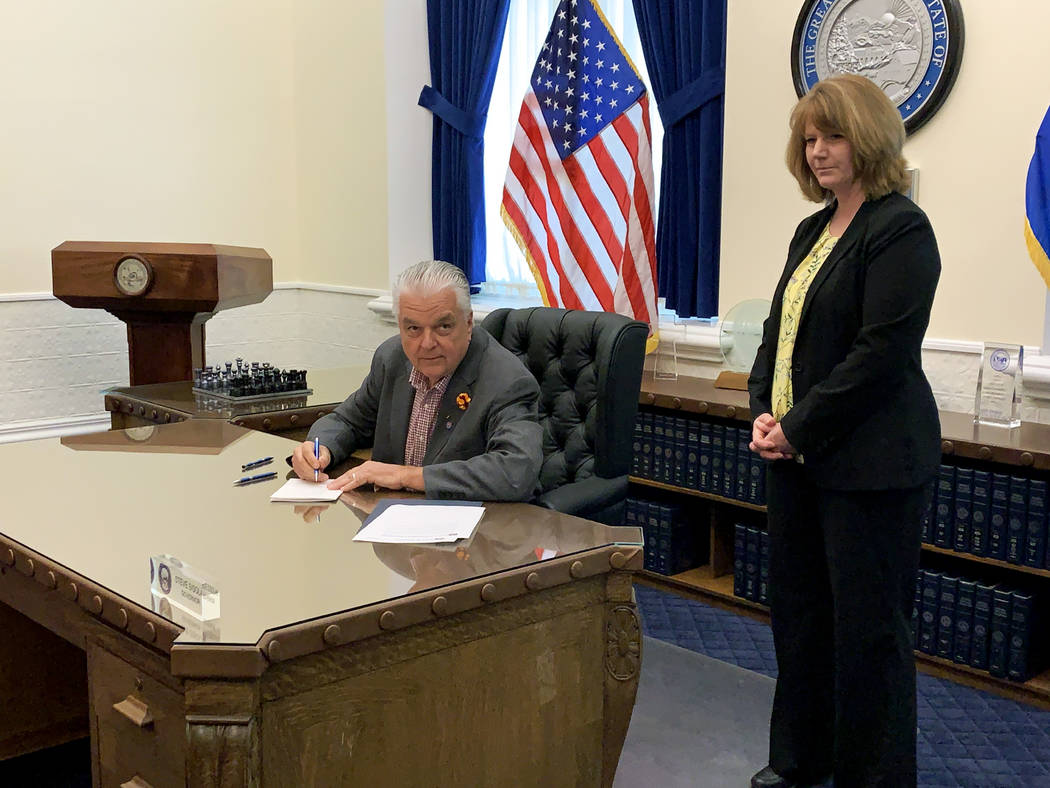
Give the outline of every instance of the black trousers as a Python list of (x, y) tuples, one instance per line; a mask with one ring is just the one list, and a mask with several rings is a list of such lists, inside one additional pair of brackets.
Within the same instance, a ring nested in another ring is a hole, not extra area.
[(932, 485), (913, 489), (881, 491), (836, 491), (815, 487), (806, 477), (804, 465), (783, 461), (769, 464), (767, 498), (770, 541), (769, 601), (779, 671), (771, 719), (770, 764), (778, 773), (804, 785), (834, 774), (836, 788), (916, 785), (916, 676), (910, 620), (919, 561), (921, 520)]

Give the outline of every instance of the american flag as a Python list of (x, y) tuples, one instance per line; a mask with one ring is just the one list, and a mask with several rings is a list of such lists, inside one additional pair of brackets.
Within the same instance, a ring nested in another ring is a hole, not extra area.
[(534, 70), (518, 118), (500, 212), (529, 262), (546, 305), (625, 314), (650, 324), (650, 349), (656, 345), (656, 265), (653, 199), (653, 180), (648, 96), (644, 83), (593, 0), (561, 0)]

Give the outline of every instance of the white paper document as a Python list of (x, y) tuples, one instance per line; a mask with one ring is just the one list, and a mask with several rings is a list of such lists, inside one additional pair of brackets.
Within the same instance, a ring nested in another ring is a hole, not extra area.
[(315, 482), (298, 479), (290, 479), (269, 498), (273, 502), (326, 502), (338, 500), (342, 493), (340, 489), (328, 489), (325, 482)]
[(388, 507), (358, 532), (354, 537), (355, 541), (391, 543), (440, 543), (451, 542), (471, 537), (484, 513), (484, 506), (433, 505), (404, 505), (396, 504)]

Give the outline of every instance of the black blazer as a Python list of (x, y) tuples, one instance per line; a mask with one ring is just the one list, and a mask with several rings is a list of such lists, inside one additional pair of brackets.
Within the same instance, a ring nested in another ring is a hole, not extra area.
[[(940, 260), (933, 231), (923, 211), (902, 195), (895, 193), (864, 203), (810, 285), (802, 308), (793, 354), (792, 380), (794, 405), (780, 423), (787, 439), (803, 456), (806, 472), (817, 486), (847, 490), (909, 488), (930, 481), (940, 461), (940, 425), (935, 401), (921, 365), (921, 349), (940, 272)], [(774, 294), (770, 314), (763, 326), (763, 340), (749, 379), (751, 416), (771, 412), (771, 387), (785, 285), (796, 268), (809, 252), (834, 212), (834, 203), (801, 222), (791, 242), (786, 265)]]

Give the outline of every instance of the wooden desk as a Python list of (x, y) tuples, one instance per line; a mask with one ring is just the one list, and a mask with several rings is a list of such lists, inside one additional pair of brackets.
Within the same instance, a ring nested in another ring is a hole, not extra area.
[[(0, 533), (0, 628), (14, 637), (0, 637), (0, 758), (90, 730), (95, 786), (566, 785), (611, 785), (637, 688), (641, 639), (630, 577), (641, 566), (640, 529), (611, 528), (524, 504), (491, 505), (466, 550), (358, 543), (351, 540), (376, 494), (345, 497), (319, 513), (267, 501), (280, 480), (233, 489), (241, 464), (263, 456), (284, 457), (289, 442), (213, 419), (156, 427), (150, 435), (114, 433), (0, 446), (0, 463), (11, 491)], [(166, 552), (209, 571), (220, 589), (222, 614), (215, 629), (184, 630), (152, 609), (148, 558)]]
[(331, 411), (357, 389), (368, 373), (368, 364), (343, 368), (308, 371), (308, 384), (312, 391), (310, 395), (276, 396), (266, 400), (235, 402), (194, 392), (191, 381), (185, 381), (113, 388), (105, 392), (105, 408), (111, 415), (112, 429), (182, 422), (191, 419), (214, 419), (229, 420), (235, 424), (266, 432), (273, 432), (301, 440), (314, 421)]

